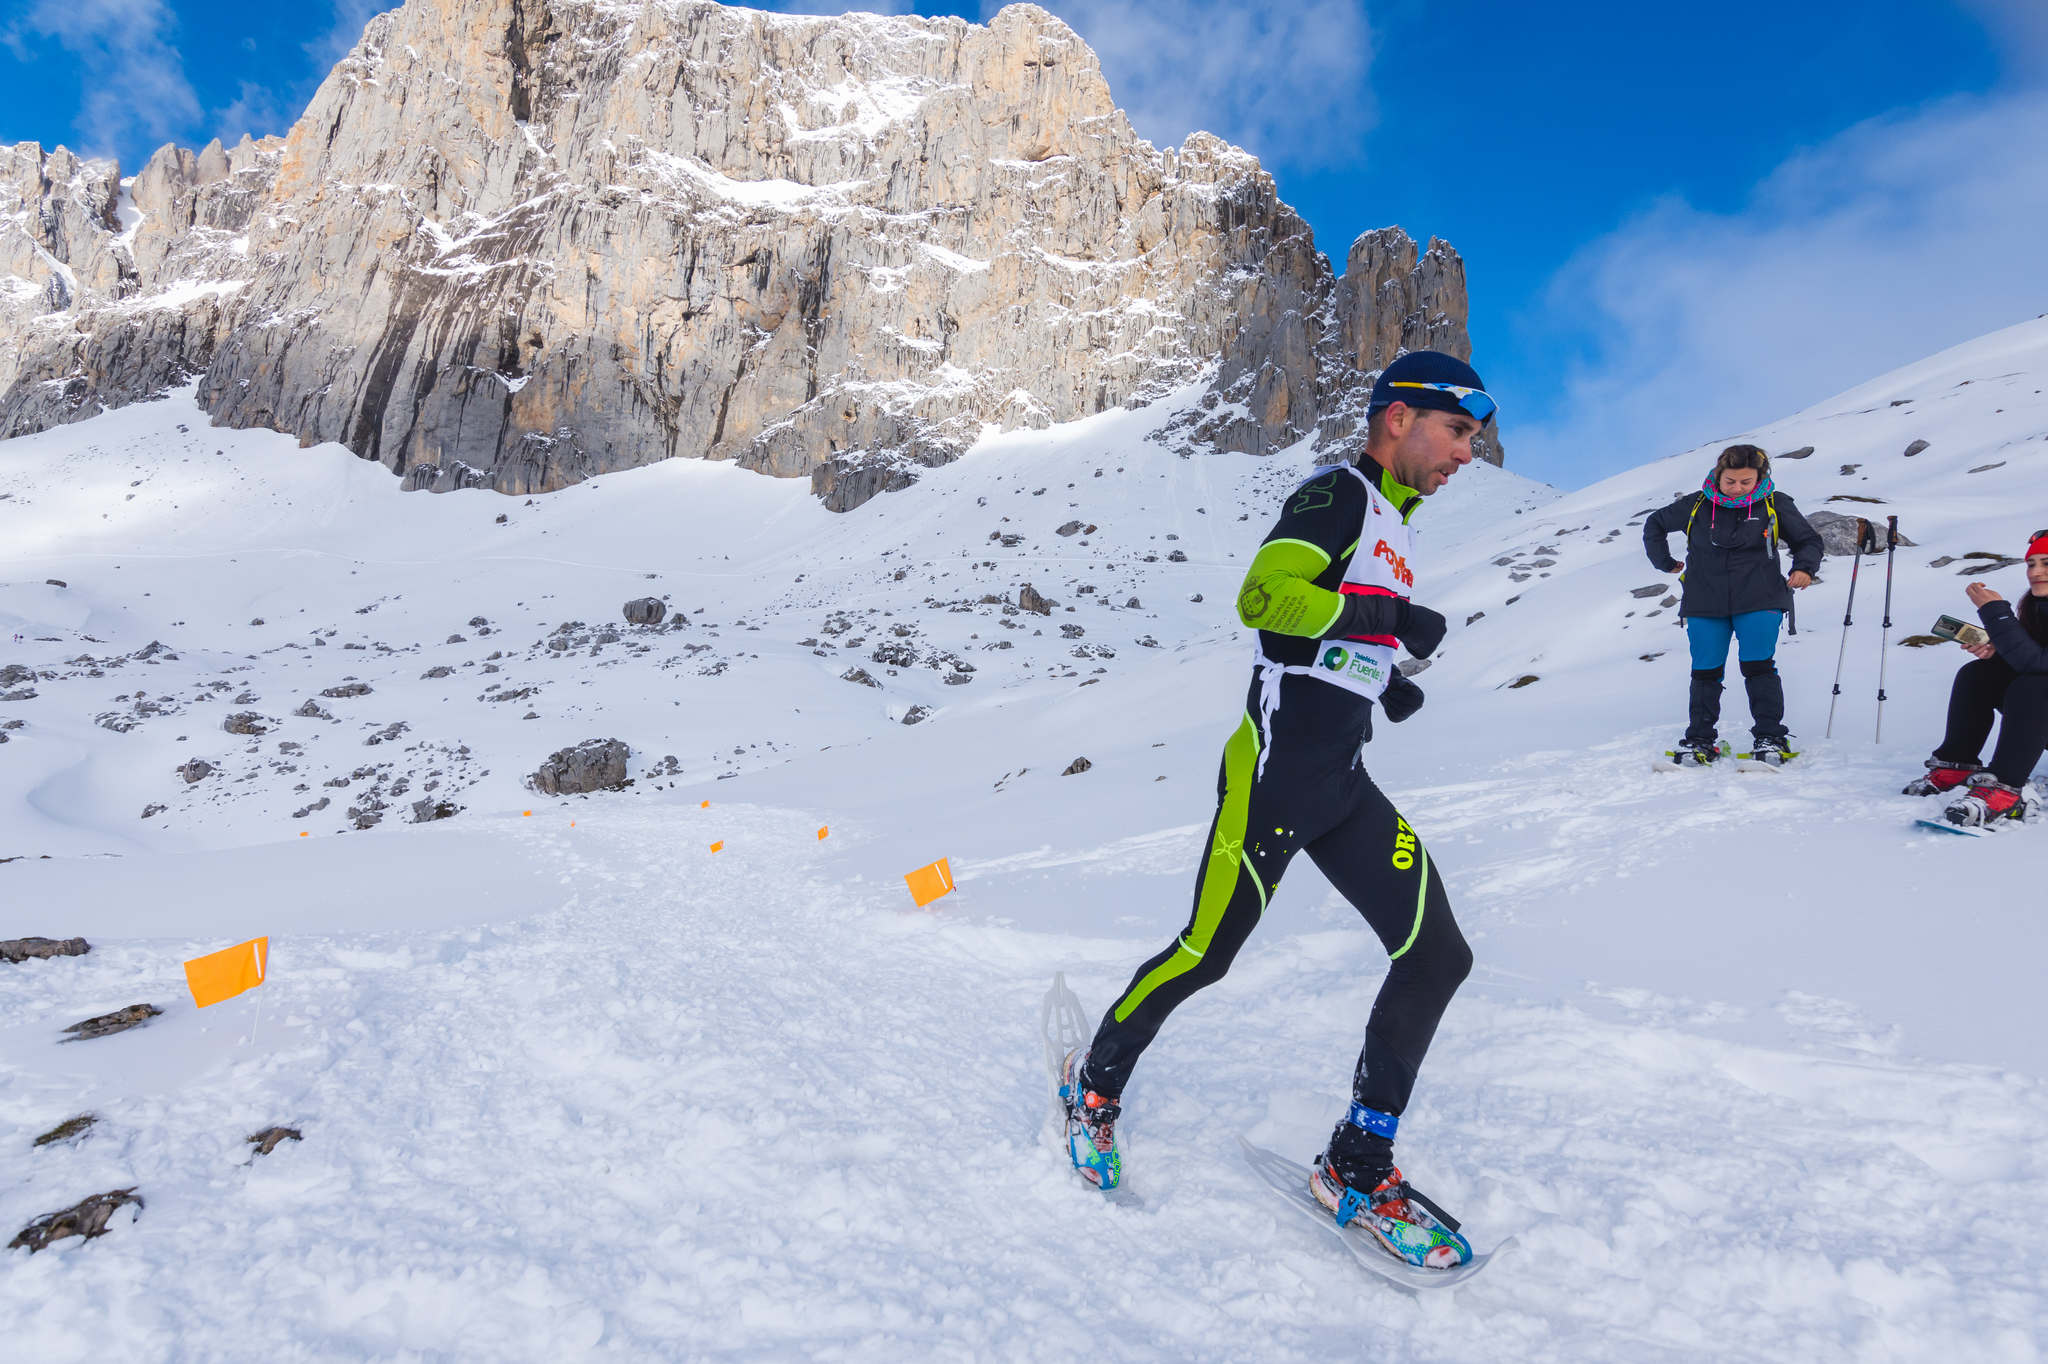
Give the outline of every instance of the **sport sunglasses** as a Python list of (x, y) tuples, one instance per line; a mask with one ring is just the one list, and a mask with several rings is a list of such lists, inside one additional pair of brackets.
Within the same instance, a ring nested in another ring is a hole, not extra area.
[(1482, 424), (1497, 413), (1498, 406), (1495, 400), (1482, 389), (1442, 382), (1390, 381), (1387, 387), (1426, 389), (1449, 393), (1456, 399), (1461, 410)]

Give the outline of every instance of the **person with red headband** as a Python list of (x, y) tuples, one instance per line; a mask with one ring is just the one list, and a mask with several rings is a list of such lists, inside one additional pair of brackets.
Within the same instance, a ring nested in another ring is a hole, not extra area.
[[(2048, 745), (2048, 529), (2031, 536), (2024, 558), (2029, 591), (2015, 607), (1981, 581), (1968, 584), (1967, 596), (1978, 611), (1989, 642), (1960, 645), (1975, 658), (1960, 668), (1952, 685), (1945, 737), (1926, 763), (1927, 773), (1904, 788), (1907, 795), (1951, 794), (1943, 817), (1960, 826), (1980, 827), (2005, 819), (2025, 819), (2036, 802), (2027, 798), (2026, 785)], [(2004, 717), (1989, 767), (1979, 759), (1991, 731), (1995, 712)]]

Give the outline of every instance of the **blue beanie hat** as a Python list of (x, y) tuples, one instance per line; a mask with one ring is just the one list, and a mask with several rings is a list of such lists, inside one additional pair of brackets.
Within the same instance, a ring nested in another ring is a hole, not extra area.
[[(1484, 384), (1478, 373), (1469, 365), (1443, 352), (1424, 350), (1405, 353), (1391, 362), (1374, 381), (1367, 414), (1379, 412), (1398, 401), (1415, 408), (1466, 413), (1483, 420), (1492, 416), (1497, 405), (1490, 397), (1469, 409), (1459, 395), (1443, 389), (1408, 385), (1447, 384), (1484, 392)], [(1473, 409), (1484, 406), (1484, 416)]]

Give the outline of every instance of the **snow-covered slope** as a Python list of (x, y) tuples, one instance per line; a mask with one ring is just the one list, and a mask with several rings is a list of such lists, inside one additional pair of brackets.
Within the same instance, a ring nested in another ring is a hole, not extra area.
[[(2038, 1059), (2039, 849), (2030, 830), (1982, 843), (1912, 833), (1898, 786), (1932, 742), (1956, 652), (1897, 644), (1962, 604), (1961, 554), (2011, 554), (2048, 515), (2048, 322), (1987, 336), (1751, 435), (1776, 452), (1816, 447), (1777, 475), (1804, 508), (1901, 516), (1883, 744), (1872, 743), (1883, 561), (1865, 560), (1834, 737), (1822, 739), (1849, 561), (1830, 559), (1781, 655), (1805, 763), (1779, 774), (1650, 772), (1683, 716), (1684, 647), (1630, 522), (1701, 478), (1712, 451), (1690, 452), (1568, 496), (1474, 465), (1426, 508), (1418, 591), (1454, 622), (1415, 720), (1383, 728), (1366, 755), (1442, 867), (1480, 966), (1448, 1016), (1402, 1136), (1408, 1172), (1511, 1252), (1454, 1300), (1411, 1306), (1366, 1283), (1237, 1162), (1236, 1132), (1307, 1157), (1337, 1114), (1384, 954), (1304, 861), (1227, 980), (1177, 1013), (1127, 1094), (1127, 1159), (1142, 1210), (1101, 1206), (1044, 1141), (1034, 1007), (1056, 968), (1097, 1008), (1181, 923), (1248, 654), (1229, 607), (1243, 564), (1308, 456), (1183, 458), (1148, 440), (1174, 405), (989, 439), (912, 490), (835, 517), (792, 484), (685, 460), (607, 476), (548, 497), (404, 497), (381, 467), (262, 432), (211, 430), (183, 394), (0, 446), (0, 667), (26, 668), (1, 693), (0, 878), (0, 936), (85, 934), (92, 955), (0, 970), (0, 1231), (95, 1192), (137, 1185), (149, 1206), (103, 1239), (7, 1260), (0, 1303), (32, 1354), (582, 1357), (1301, 1358), (1369, 1347), (1424, 1358), (1722, 1358), (1738, 1320), (1746, 1358), (2039, 1357), (2048, 1174), (2032, 1136), (2048, 1115)], [(552, 749), (603, 736), (634, 747), (631, 790), (557, 801), (521, 785)], [(248, 998), (195, 1012), (177, 963), (256, 932), (273, 935), (273, 980)], [(136, 1033), (60, 1047), (62, 1025), (146, 998), (167, 1012)], [(925, 914), (910, 910), (901, 873), (947, 855), (961, 888)], [(84, 1142), (29, 1151), (33, 1136), (86, 1109), (101, 1120)], [(652, 593), (688, 625), (627, 627), (620, 604)], [(278, 1121), (306, 1136), (250, 1163), (243, 1136)], [(1015, 607), (1025, 583), (1056, 603), (1045, 616)], [(460, 812), (413, 827), (414, 800)]]

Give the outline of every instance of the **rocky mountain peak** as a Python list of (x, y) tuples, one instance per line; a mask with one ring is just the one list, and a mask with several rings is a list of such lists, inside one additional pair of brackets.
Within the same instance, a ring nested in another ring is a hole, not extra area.
[(1164, 151), (1136, 136), (1085, 42), (1044, 8), (1012, 4), (981, 26), (953, 18), (785, 16), (691, 0), (415, 0), (372, 20), (285, 139), (159, 151), (122, 194), (117, 168), (28, 145), (0, 149), (0, 302), (0, 435), (43, 428), (192, 379), (215, 421), (341, 442), (423, 487), (535, 492), (668, 457), (727, 459), (776, 476), (807, 477), (830, 506), (845, 509), (957, 456), (987, 427), (1041, 426), (1181, 392), (1199, 393), (1175, 439), (1256, 453), (1352, 431), (1367, 376), (1404, 347), (1468, 352), (1463, 264), (1447, 245), (1388, 229), (1361, 237), (1340, 280), (1256, 158), (1206, 133)]

